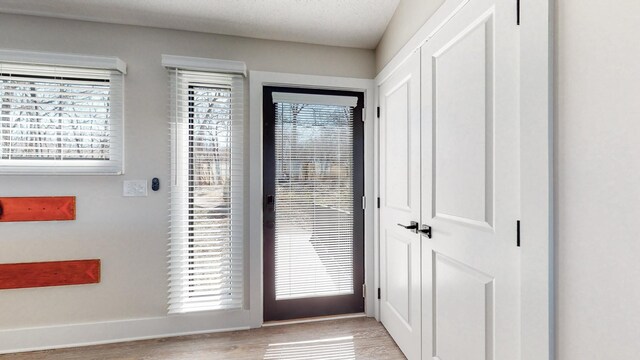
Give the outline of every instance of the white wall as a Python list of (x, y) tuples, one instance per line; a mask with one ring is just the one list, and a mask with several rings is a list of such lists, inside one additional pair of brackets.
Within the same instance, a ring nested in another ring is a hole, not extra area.
[(556, 161), (557, 295), (557, 352), (559, 360), (638, 359), (640, 355), (640, 116), (640, 2), (636, 0), (599, 1), (559, 0), (557, 7)]
[[(168, 217), (168, 186), (169, 176), (168, 153), (168, 80), (166, 70), (161, 67), (161, 53), (246, 61), (249, 70), (256, 70), (365, 78), (372, 78), (375, 74), (374, 51), (261, 40), (179, 31), (23, 16), (0, 14), (0, 48), (118, 56), (129, 65), (125, 82), (126, 174), (122, 176), (0, 176), (0, 196), (77, 195), (77, 220), (69, 222), (25, 223), (0, 223), (0, 263), (97, 258), (102, 260), (102, 283), (90, 285), (0, 291), (0, 350), (11, 346), (1, 340), (15, 329), (81, 323), (152, 318), (159, 322), (166, 314), (167, 278), (166, 260)], [(121, 193), (122, 179), (149, 179), (159, 176), (162, 190), (145, 198), (122, 198)], [(197, 328), (190, 329), (189, 320), (184, 321), (172, 332), (211, 329), (239, 325), (230, 323), (200, 322)]]
[(402, 47), (433, 14), (444, 2), (444, 0), (401, 0), (382, 37), (376, 49), (376, 68), (378, 73), (385, 66)]

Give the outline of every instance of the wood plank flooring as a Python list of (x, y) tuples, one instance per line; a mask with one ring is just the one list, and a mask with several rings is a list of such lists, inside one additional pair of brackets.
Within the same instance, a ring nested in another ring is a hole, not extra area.
[(381, 324), (370, 318), (356, 318), (266, 327), (251, 330), (188, 336), (74, 348), (4, 355), (0, 355), (1, 360), (104, 360), (108, 359), (129, 360), (196, 360), (204, 359), (237, 360), (398, 360), (406, 359)]

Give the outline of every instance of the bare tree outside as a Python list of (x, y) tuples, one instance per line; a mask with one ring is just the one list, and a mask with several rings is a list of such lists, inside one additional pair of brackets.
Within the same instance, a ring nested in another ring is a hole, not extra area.
[(0, 126), (0, 159), (35, 160), (39, 159), (62, 160), (69, 159), (108, 160), (110, 151), (110, 89), (108, 80), (51, 78), (14, 74), (0, 74), (0, 97), (1, 101)]
[(192, 293), (197, 292), (199, 296), (205, 296), (222, 304), (233, 292), (234, 255), (232, 236), (232, 169), (233, 165), (232, 150), (232, 108), (229, 88), (191, 86), (189, 92), (189, 167), (190, 171), (188, 190), (193, 202), (190, 206), (189, 217), (190, 240), (189, 263), (194, 265), (189, 278), (198, 279), (198, 283), (190, 286)]
[(276, 173), (276, 299), (287, 299), (311, 296), (333, 295), (353, 293), (353, 109), (347, 106), (286, 103), (277, 103), (276, 108), (275, 139)]

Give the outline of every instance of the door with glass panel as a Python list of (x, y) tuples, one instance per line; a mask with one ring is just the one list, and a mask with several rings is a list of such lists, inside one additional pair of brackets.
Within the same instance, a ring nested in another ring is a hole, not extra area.
[(264, 154), (264, 216), (264, 321), (364, 312), (363, 290), (364, 278), (364, 215), (363, 211), (364, 157), (362, 112), (364, 101), (364, 94), (355, 92), (273, 87), (265, 87), (263, 92)]

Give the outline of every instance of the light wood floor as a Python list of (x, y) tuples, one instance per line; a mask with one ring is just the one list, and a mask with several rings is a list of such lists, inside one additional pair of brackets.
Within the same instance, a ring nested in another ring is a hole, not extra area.
[(140, 341), (85, 347), (4, 355), (0, 355), (0, 359), (5, 360), (43, 359), (52, 360), (96, 360), (100, 359), (143, 360), (195, 360), (206, 359), (237, 360), (351, 360), (358, 359), (369, 360), (406, 359), (384, 328), (375, 320), (368, 318), (353, 318), (349, 319), (266, 327), (251, 330)]

